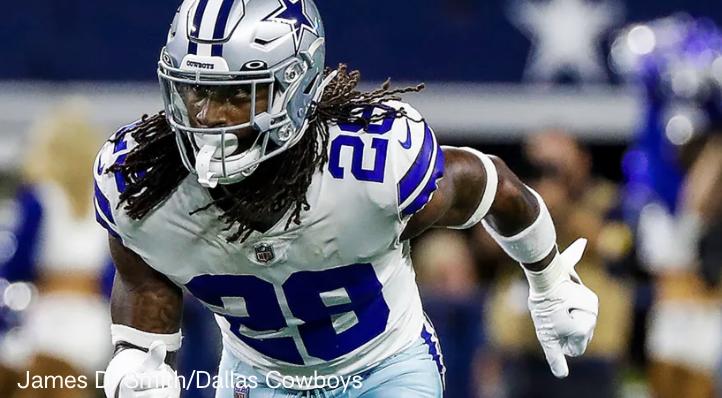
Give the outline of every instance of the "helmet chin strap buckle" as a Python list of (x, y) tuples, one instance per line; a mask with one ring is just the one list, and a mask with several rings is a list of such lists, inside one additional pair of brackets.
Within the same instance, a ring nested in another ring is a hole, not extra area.
[(261, 132), (265, 132), (270, 130), (271, 123), (272, 119), (271, 115), (265, 112), (255, 116), (254, 121), (253, 127), (256, 131)]
[(214, 172), (210, 171), (211, 160), (218, 148), (212, 145), (204, 145), (200, 150), (196, 156), (196, 161), (195, 168), (198, 175), (198, 182), (203, 186), (207, 188), (215, 188), (218, 183), (218, 179)]
[[(213, 158), (221, 158), (220, 161), (225, 162), (222, 155), (224, 151), (227, 156), (238, 148), (238, 140), (236, 136), (231, 134), (226, 134), (221, 138), (207, 135), (200, 137), (196, 140), (202, 145), (200, 150), (196, 156), (196, 161), (195, 168), (198, 175), (198, 180), (201, 185), (207, 188), (215, 188), (218, 184), (219, 176), (217, 172), (211, 170), (212, 168)], [(225, 143), (225, 148), (220, 147)]]
[(240, 173), (245, 177), (248, 177), (256, 171), (259, 165), (255, 165), (247, 169)]

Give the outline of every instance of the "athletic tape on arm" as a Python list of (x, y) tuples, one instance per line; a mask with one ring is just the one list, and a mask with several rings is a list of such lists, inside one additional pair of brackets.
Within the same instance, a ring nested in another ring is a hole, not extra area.
[(550, 214), (541, 196), (532, 189), (527, 187), (536, 198), (539, 204), (540, 213), (536, 220), (528, 227), (516, 235), (509, 237), (505, 237), (501, 235), (496, 231), (485, 221), (481, 222), (490, 235), (511, 258), (521, 263), (528, 264), (539, 262), (548, 256), (555, 247), (557, 238), (555, 228)]

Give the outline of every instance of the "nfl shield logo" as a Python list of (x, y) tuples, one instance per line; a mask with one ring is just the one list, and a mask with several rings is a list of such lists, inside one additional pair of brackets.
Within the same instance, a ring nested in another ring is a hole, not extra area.
[(255, 246), (254, 248), (257, 260), (262, 263), (267, 263), (271, 261), (275, 258), (273, 247), (270, 244), (262, 243)]
[(249, 398), (250, 392), (250, 388), (246, 386), (240, 387), (241, 386), (236, 386), (234, 390), (234, 398)]

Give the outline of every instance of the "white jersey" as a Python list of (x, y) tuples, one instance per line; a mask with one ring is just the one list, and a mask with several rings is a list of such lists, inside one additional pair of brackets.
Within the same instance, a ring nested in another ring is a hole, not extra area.
[[(191, 293), (213, 311), (223, 332), (225, 343), (236, 356), (265, 374), (288, 376), (327, 375), (348, 376), (362, 372), (410, 346), (423, 335), (430, 344), (432, 338), (424, 328), (425, 320), (410, 258), (408, 242), (400, 242), (399, 238), (410, 217), (428, 203), (443, 173), (443, 154), (432, 131), (410, 105), (388, 101), (389, 106), (405, 108), (410, 118), (388, 119), (371, 125), (366, 132), (358, 125), (329, 125), (329, 163), (313, 179), (307, 194), (310, 210), (301, 212), (301, 223), (285, 229), (290, 211), (266, 233), (253, 232), (245, 242), (228, 243), (224, 223), (217, 220), (222, 210), (214, 207), (191, 216), (191, 212), (212, 202), (211, 194), (190, 175), (166, 201), (141, 221), (131, 220), (118, 205), (119, 190), (125, 184), (111, 173), (95, 174), (102, 195), (97, 200), (100, 222), (151, 266)], [(120, 160), (133, 146), (132, 138), (126, 136), (124, 141), (106, 144), (96, 160), (96, 172)]]

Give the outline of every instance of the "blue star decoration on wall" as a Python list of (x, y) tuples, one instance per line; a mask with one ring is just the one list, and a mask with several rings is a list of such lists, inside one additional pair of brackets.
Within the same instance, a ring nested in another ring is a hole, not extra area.
[(291, 26), (296, 51), (298, 51), (303, 33), (309, 31), (318, 37), (318, 31), (315, 24), (311, 21), (310, 17), (306, 14), (305, 0), (279, 0), (282, 6), (262, 20), (265, 21), (283, 23)]

